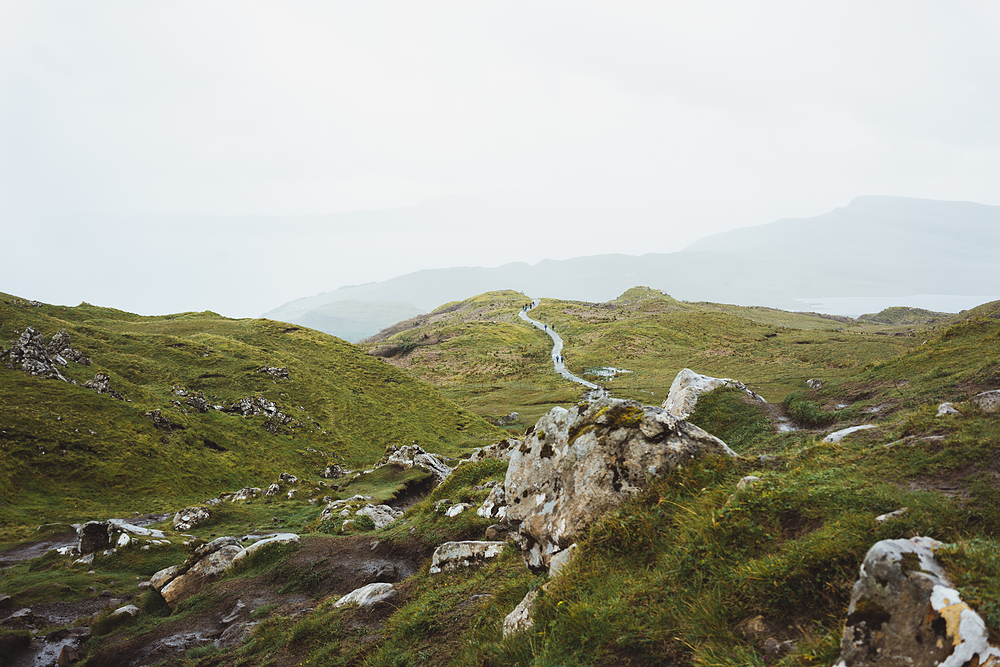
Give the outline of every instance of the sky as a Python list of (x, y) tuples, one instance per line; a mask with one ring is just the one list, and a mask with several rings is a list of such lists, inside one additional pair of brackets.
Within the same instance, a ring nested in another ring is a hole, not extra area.
[(429, 268), (557, 259), (604, 253), (675, 252), (704, 235), (784, 218), (821, 215), (861, 195), (894, 195), (1000, 205), (1000, 38), (1000, 5), (993, 2), (856, 1), (654, 2), (300, 2), (0, 1), (0, 292), (68, 305), (85, 301), (146, 314), (209, 309), (230, 316), (255, 316), (294, 298)]

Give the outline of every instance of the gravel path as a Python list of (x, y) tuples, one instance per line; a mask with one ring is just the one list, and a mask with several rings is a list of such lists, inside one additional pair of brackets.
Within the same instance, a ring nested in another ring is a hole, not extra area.
[[(543, 323), (539, 322), (528, 317), (527, 311), (522, 309), (519, 313), (520, 318), (546, 333), (553, 341), (553, 347), (551, 353), (555, 371), (567, 379), (582, 385), (590, 389), (599, 391), (603, 394), (607, 391), (598, 385), (583, 379), (573, 374), (566, 368), (564, 363), (557, 358), (562, 354), (563, 346), (563, 341), (556, 331), (552, 328)], [(540, 305), (541, 299), (533, 299), (529, 311)]]

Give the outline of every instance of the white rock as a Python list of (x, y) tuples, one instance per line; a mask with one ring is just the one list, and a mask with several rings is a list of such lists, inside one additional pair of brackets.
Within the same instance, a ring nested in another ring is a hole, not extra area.
[(460, 503), (450, 506), (444, 514), (448, 517), (454, 517), (460, 514), (471, 507), (471, 504), (467, 503)]
[(186, 531), (211, 519), (211, 514), (207, 508), (199, 506), (191, 506), (177, 512), (173, 518), (172, 524), (175, 530)]
[(467, 541), (461, 542), (447, 542), (441, 545), (434, 551), (429, 572), (434, 574), (462, 567), (466, 567), (499, 556), (507, 542)]
[(434, 475), (438, 483), (442, 482), (451, 472), (451, 468), (444, 463), (438, 455), (428, 453), (416, 445), (404, 445), (391, 454), (387, 460), (386, 465), (392, 464), (407, 469), (417, 466), (429, 471)]
[(504, 489), (502, 485), (497, 485), (492, 488), (489, 494), (481, 507), (477, 509), (477, 515), (481, 517), (501, 521), (507, 516), (506, 498)]
[(569, 563), (573, 559), (575, 552), (578, 548), (575, 542), (565, 549), (554, 554), (551, 558), (549, 565), (549, 577), (557, 576)]
[(983, 392), (972, 397), (970, 401), (973, 405), (982, 411), (989, 414), (1000, 412), (1000, 389), (991, 391)]
[(370, 504), (355, 511), (355, 516), (367, 516), (372, 519), (376, 529), (381, 529), (390, 525), (403, 515), (404, 511), (385, 505), (370, 505)]
[(877, 425), (863, 425), (846, 428), (831, 433), (823, 438), (822, 442), (827, 443), (838, 443), (846, 436), (862, 430), (877, 428)]
[(722, 386), (733, 386), (743, 391), (750, 397), (760, 402), (766, 402), (762, 397), (748, 389), (742, 382), (727, 378), (716, 378), (696, 373), (686, 368), (680, 371), (673, 381), (667, 397), (662, 406), (669, 414), (678, 419), (685, 419), (694, 411), (699, 397), (703, 394), (708, 393)]
[(757, 484), (762, 481), (760, 477), (751, 475), (749, 475), (744, 477), (738, 482), (737, 487), (737, 491), (742, 491), (751, 487)]
[(118, 548), (122, 548), (126, 547), (131, 543), (131, 539), (127, 533), (122, 533), (119, 537), (116, 546)]
[(140, 610), (137, 606), (133, 605), (127, 605), (117, 609), (111, 613), (111, 616), (118, 616), (124, 614), (129, 616), (134, 617), (139, 614)]
[(949, 402), (945, 402), (940, 404), (937, 412), (938, 417), (949, 415), (959, 415), (962, 413), (956, 408), (955, 408), (953, 403)]
[(394, 598), (397, 594), (391, 583), (373, 583), (355, 590), (339, 599), (333, 606), (340, 608), (349, 604), (357, 604), (360, 608), (365, 609), (379, 602), (386, 601)]
[(879, 523), (883, 523), (899, 517), (906, 513), (908, 511), (908, 507), (904, 507), (899, 509), (892, 512), (877, 516), (874, 520)]
[(535, 590), (529, 592), (515, 608), (515, 609), (506, 616), (503, 625), (503, 636), (507, 637), (513, 634), (529, 630), (533, 625), (531, 615), (538, 592)]
[(269, 545), (276, 544), (299, 543), (301, 538), (296, 534), (288, 533), (280, 533), (258, 541), (244, 549), (233, 558), (234, 563), (264, 548)]
[(605, 396), (578, 404), (570, 410), (555, 407), (537, 423), (522, 445), (513, 451), (504, 484), (508, 521), (520, 523), (515, 538), (529, 566), (536, 571), (544, 570), (553, 554), (569, 546), (586, 527), (613, 507), (642, 493), (651, 478), (705, 455), (737, 456), (722, 441), (690, 423), (672, 417), (663, 409)]
[(273, 483), (265, 490), (264, 495), (270, 497), (276, 496), (281, 492), (280, 485), (276, 483)]

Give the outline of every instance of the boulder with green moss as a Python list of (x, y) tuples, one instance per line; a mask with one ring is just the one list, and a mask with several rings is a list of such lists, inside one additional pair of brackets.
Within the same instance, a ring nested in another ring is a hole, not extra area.
[(603, 513), (642, 492), (650, 479), (696, 458), (709, 455), (737, 456), (722, 440), (685, 421), (674, 418), (665, 409), (605, 396), (580, 403), (569, 410), (556, 407), (542, 417), (522, 444), (512, 452), (504, 487), (507, 521), (520, 525), (515, 538), (529, 566), (535, 571), (547, 568), (553, 556), (573, 543), (581, 532)]

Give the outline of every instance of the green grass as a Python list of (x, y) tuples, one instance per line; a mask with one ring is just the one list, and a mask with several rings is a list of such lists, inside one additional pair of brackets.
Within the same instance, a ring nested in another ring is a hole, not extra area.
[[(128, 403), (61, 381), (40, 379), (0, 365), (0, 402), (6, 407), (0, 421), (0, 542), (24, 537), (39, 521), (76, 521), (110, 513), (166, 511), (247, 485), (265, 486), (284, 471), (315, 479), (328, 462), (359, 466), (378, 458), (388, 445), (416, 442), (426, 449), (454, 456), (502, 438), (503, 432), (441, 396), (429, 386), (345, 342), (319, 332), (266, 320), (230, 320), (211, 313), (188, 313), (158, 317), (144, 317), (84, 304), (73, 308), (45, 305), (34, 309), (17, 304), (15, 298), (0, 294), (0, 340), (12, 340), (28, 325), (50, 337), (63, 328), (69, 332), (73, 347), (94, 360), (91, 367), (71, 363), (62, 373), (81, 385), (100, 371), (110, 375), (112, 387), (128, 397)], [(265, 396), (294, 420), (276, 433), (268, 432), (264, 416), (245, 418), (214, 411), (199, 413), (173, 392), (174, 386), (201, 393), (212, 403), (230, 403), (249, 396)], [(167, 432), (156, 428), (143, 414), (155, 409), (180, 429)], [(256, 370), (262, 366), (288, 366), (291, 380), (279, 380)]]

